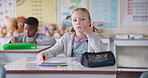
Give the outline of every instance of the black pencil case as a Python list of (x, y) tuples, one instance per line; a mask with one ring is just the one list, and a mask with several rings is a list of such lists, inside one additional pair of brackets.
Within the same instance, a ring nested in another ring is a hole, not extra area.
[(106, 66), (110, 66), (115, 65), (115, 59), (114, 54), (110, 51), (106, 51), (104, 52), (100, 52), (96, 53), (92, 52), (86, 52), (82, 54), (80, 59), (81, 65), (85, 66), (86, 67), (97, 67)]

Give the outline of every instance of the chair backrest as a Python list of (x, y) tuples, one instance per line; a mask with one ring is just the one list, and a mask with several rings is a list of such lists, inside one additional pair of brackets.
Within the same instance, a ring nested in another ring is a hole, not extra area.
[(140, 76), (140, 78), (148, 78), (148, 70), (147, 72), (143, 72)]
[(0, 78), (6, 78), (6, 71), (4, 67), (2, 66), (0, 66)]

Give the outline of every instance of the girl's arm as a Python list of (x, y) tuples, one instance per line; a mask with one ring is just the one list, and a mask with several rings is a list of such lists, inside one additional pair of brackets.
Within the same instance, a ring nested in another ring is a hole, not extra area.
[(87, 36), (90, 47), (96, 52), (106, 51), (106, 49), (102, 41), (101, 42), (101, 38), (99, 34), (95, 32), (90, 33), (92, 34), (86, 35)]
[(59, 53), (64, 51), (64, 43), (65, 39), (64, 36), (56, 42), (55, 45), (48, 49), (40, 53), (44, 53), (48, 58), (50, 57), (54, 57), (59, 54)]

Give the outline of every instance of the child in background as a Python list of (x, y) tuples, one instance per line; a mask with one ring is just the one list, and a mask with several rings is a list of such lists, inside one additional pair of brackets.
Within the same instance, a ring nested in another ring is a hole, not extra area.
[(66, 26), (64, 24), (60, 24), (57, 29), (57, 30), (60, 35), (61, 36), (62, 36), (67, 32), (69, 31), (66, 30)]
[(60, 24), (57, 26), (57, 30), (54, 35), (54, 38), (59, 39), (66, 33), (69, 31), (67, 29), (66, 31), (66, 26), (64, 24)]
[(56, 24), (51, 24), (47, 25), (47, 30), (46, 35), (49, 36), (54, 37), (54, 35), (57, 29), (56, 28)]
[(68, 57), (79, 57), (85, 52), (98, 52), (105, 51), (105, 48), (101, 40), (101, 38), (99, 34), (94, 31), (96, 31), (98, 30), (94, 27), (93, 22), (91, 22), (90, 14), (86, 8), (78, 8), (74, 10), (71, 16), (72, 20), (72, 23), (73, 27), (71, 31), (72, 32), (66, 33), (61, 37), (61, 38), (54, 46), (47, 50), (42, 52), (37, 55), (37, 59), (39, 59), (43, 61), (49, 58), (50, 57), (54, 57), (61, 52), (64, 52), (65, 56)]
[(47, 36), (44, 34), (37, 33), (38, 29), (38, 23), (39, 25), (38, 19), (37, 19), (34, 17), (30, 17), (26, 19), (24, 27), (24, 33), (17, 34), (17, 35), (11, 38), (11, 43), (31, 43), (36, 44), (40, 46), (54, 45), (56, 42), (56, 40), (52, 37)]

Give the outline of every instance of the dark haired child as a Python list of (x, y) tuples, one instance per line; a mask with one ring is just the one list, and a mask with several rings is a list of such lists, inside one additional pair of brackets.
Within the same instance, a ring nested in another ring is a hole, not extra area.
[(46, 36), (45, 34), (37, 33), (38, 30), (38, 26), (39, 22), (37, 18), (33, 17), (28, 17), (25, 22), (24, 29), (24, 33), (20, 33), (15, 36), (11, 38), (11, 43), (31, 43), (36, 44), (40, 46), (53, 45), (57, 42), (56, 41), (53, 37)]

